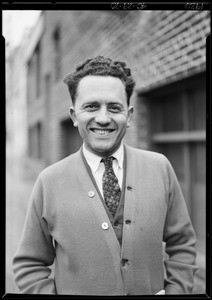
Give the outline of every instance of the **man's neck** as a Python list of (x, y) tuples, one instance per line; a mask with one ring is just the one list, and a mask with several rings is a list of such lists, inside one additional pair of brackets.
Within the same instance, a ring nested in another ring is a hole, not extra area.
[(124, 147), (123, 146), (123, 142), (121, 142), (118, 148), (112, 152), (109, 152), (109, 155), (107, 152), (101, 153), (103, 154), (98, 154), (91, 151), (86, 147), (85, 143), (83, 143), (83, 151), (84, 155), (86, 153), (88, 153), (89, 156), (92, 156), (98, 158), (102, 158), (110, 156), (114, 156), (115, 154), (115, 157), (117, 153), (123, 152)]

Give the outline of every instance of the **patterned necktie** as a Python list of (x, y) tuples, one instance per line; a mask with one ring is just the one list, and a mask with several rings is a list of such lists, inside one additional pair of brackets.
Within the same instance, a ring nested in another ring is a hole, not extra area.
[(102, 180), (103, 180), (103, 193), (105, 201), (106, 204), (113, 217), (114, 217), (120, 200), (121, 192), (118, 182), (118, 180), (115, 174), (112, 166), (113, 158), (112, 156), (104, 158), (103, 157), (102, 161), (105, 165), (105, 169)]

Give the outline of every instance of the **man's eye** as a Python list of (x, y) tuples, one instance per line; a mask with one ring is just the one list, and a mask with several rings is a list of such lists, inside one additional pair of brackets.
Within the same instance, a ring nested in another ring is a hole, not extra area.
[(114, 112), (118, 112), (122, 110), (121, 109), (120, 107), (116, 105), (113, 105), (109, 107), (109, 110)]
[(90, 105), (87, 105), (86, 104), (85, 109), (90, 111), (95, 110), (98, 108), (97, 105), (93, 104), (88, 104)]

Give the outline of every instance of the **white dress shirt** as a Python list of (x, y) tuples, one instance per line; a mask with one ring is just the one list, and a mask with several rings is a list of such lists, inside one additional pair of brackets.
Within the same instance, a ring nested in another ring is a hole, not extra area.
[[(103, 175), (105, 168), (105, 166), (103, 162), (101, 162), (102, 157), (99, 156), (92, 153), (86, 149), (84, 143), (83, 146), (83, 153), (87, 162), (91, 169), (93, 175), (96, 181), (98, 187), (103, 197), (102, 180)], [(121, 143), (121, 144), (117, 151), (112, 155), (115, 159), (113, 161), (113, 169), (115, 174), (118, 179), (120, 189), (122, 188), (123, 172), (123, 164), (124, 152), (123, 143)]]

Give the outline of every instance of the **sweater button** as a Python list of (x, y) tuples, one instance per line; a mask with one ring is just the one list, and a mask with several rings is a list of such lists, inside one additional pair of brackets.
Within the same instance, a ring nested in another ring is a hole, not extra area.
[(117, 219), (114, 223), (114, 226), (118, 226), (119, 224), (118, 220)]
[(94, 191), (90, 191), (89, 190), (88, 195), (90, 198), (94, 197), (95, 193)]
[(131, 220), (126, 220), (125, 223), (127, 224), (131, 224)]
[(121, 265), (124, 266), (128, 263), (128, 259), (122, 259), (121, 261)]
[(104, 222), (104, 224), (103, 222), (101, 226), (103, 230), (107, 230), (109, 227), (108, 223), (106, 222)]

